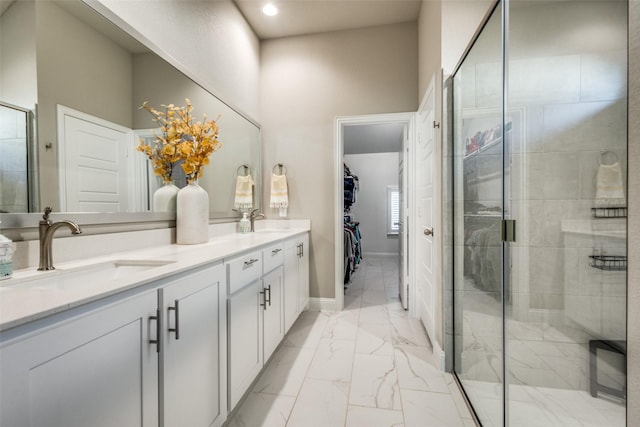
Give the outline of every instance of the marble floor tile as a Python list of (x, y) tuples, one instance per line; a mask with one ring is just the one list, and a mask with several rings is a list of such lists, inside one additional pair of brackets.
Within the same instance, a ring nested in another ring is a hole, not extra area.
[(404, 427), (404, 420), (403, 413), (400, 411), (354, 406), (349, 406), (348, 409), (345, 427)]
[(345, 382), (349, 382), (351, 378), (355, 348), (355, 341), (349, 340), (321, 339), (307, 373), (308, 378)]
[(339, 340), (355, 340), (358, 330), (358, 325), (360, 313), (360, 310), (351, 310), (334, 313), (330, 316), (328, 320), (322, 335), (322, 338), (329, 338)]
[(297, 396), (308, 370), (314, 355), (314, 350), (301, 347), (293, 347), (282, 345), (273, 356), (253, 388), (254, 392), (284, 395), (287, 396)]
[(426, 347), (408, 346), (396, 346), (394, 350), (400, 388), (444, 393), (451, 393), (443, 373), (430, 363), (432, 349)]
[(394, 345), (410, 345), (432, 347), (421, 320), (409, 317), (399, 317), (391, 316), (389, 317), (392, 332), (392, 336)]
[(388, 312), (386, 306), (382, 305), (378, 305), (374, 306), (370, 306), (361, 308), (360, 311), (359, 324), (378, 324), (389, 325), (389, 317)]
[(287, 427), (315, 427), (344, 426), (346, 419), (349, 384), (344, 382), (330, 381), (307, 378), (304, 383), (293, 408)]
[(369, 290), (365, 291), (362, 297), (362, 307), (371, 306), (384, 305), (387, 301), (386, 291), (384, 289), (380, 290)]
[(285, 427), (290, 414), (295, 402), (296, 398), (291, 396), (276, 395), (259, 393), (249, 393), (242, 405), (227, 425), (229, 427)]
[(464, 427), (464, 421), (460, 416), (451, 395), (443, 393), (437, 393), (413, 390), (401, 390), (403, 412), (405, 417), (405, 427), (423, 427), (427, 426), (450, 427)]
[(356, 340), (356, 353), (365, 354), (390, 356), (394, 355), (390, 329), (387, 325), (376, 323), (369, 324), (365, 323), (360, 323)]
[(298, 319), (290, 329), (285, 338), (284, 343), (288, 346), (309, 348), (314, 349), (316, 348), (328, 321), (329, 316), (325, 313), (317, 311), (306, 311), (302, 313)]
[(382, 356), (359, 354), (355, 354), (353, 366), (354, 366), (349, 397), (349, 403), (352, 405), (365, 406), (384, 409), (391, 409), (400, 410), (401, 408), (399, 389), (397, 379), (397, 374), (394, 358), (389, 356)]

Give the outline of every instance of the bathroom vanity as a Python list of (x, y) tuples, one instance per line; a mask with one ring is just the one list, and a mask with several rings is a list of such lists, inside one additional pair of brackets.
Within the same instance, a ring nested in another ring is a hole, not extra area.
[(85, 427), (114, 426), (220, 426), (247, 391), (300, 312), (308, 306), (308, 221), (301, 221), (294, 227), (262, 230), (249, 234), (214, 234), (207, 244), (192, 246), (169, 245), (121, 253), (114, 257), (99, 257), (60, 264), (53, 272), (17, 271), (15, 277), (0, 285), (0, 425), (15, 426)]

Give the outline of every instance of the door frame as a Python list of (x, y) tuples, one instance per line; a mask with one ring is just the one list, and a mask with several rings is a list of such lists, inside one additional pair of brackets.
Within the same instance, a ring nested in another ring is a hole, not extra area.
[[(335, 311), (342, 311), (344, 307), (344, 267), (343, 217), (344, 209), (343, 188), (343, 177), (344, 149), (343, 130), (346, 125), (360, 125), (392, 123), (404, 123), (407, 129), (409, 145), (409, 159), (411, 158), (415, 136), (415, 112), (407, 112), (405, 113), (393, 113), (336, 117), (334, 124), (334, 240), (335, 247), (334, 251)], [(407, 179), (407, 188), (412, 188), (412, 173), (410, 169), (411, 160), (404, 166)], [(409, 300), (413, 299), (411, 295), (412, 290), (409, 286)], [(406, 230), (405, 236), (409, 235), (410, 231)], [(404, 197), (409, 197), (410, 191)]]

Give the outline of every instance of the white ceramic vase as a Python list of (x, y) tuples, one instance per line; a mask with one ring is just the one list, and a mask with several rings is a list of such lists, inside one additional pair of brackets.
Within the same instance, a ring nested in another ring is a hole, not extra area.
[(209, 197), (206, 191), (196, 183), (191, 183), (179, 190), (177, 197), (176, 226), (176, 244), (198, 244), (208, 242), (209, 236)]
[(176, 212), (176, 201), (179, 188), (172, 183), (169, 184), (166, 184), (156, 190), (153, 195), (153, 212)]

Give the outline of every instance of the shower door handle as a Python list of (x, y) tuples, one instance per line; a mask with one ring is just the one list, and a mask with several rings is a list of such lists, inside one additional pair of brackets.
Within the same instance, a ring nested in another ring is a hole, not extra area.
[(424, 231), (424, 235), (428, 236), (432, 236), (434, 235), (434, 231), (433, 228), (425, 228)]

